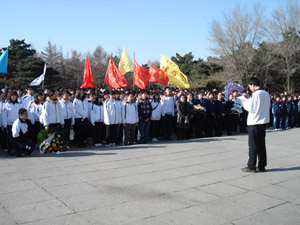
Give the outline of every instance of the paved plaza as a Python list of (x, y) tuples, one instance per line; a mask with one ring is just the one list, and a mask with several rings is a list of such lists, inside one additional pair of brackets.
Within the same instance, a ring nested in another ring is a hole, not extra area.
[(130, 224), (135, 225), (208, 225), (213, 224), (236, 225), (264, 224), (277, 225), (300, 225), (300, 128), (276, 132), (267, 131), (267, 146), (268, 160), (267, 173), (243, 173), (241, 168), (246, 166), (248, 156), (247, 135), (242, 135), (197, 139), (178, 142), (159, 142), (155, 144), (108, 148), (103, 147), (97, 148), (93, 147), (56, 154), (40, 155), (37, 151), (30, 157), (15, 158), (9, 157), (2, 153), (0, 159), (0, 225), (18, 224), (37, 225), (77, 225), (81, 224), (106, 225)]

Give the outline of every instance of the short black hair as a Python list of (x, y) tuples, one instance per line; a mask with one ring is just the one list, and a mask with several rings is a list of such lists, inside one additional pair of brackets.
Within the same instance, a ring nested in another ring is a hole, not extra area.
[(258, 78), (254, 77), (252, 77), (250, 78), (248, 83), (251, 85), (260, 86), (260, 82)]
[(26, 112), (28, 111), (24, 108), (20, 108), (18, 112), (18, 115), (21, 115), (25, 113)]

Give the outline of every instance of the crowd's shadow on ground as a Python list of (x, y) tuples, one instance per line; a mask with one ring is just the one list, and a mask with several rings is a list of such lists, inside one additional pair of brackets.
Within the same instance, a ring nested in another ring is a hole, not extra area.
[[(99, 147), (90, 146), (83, 148), (79, 148), (76, 146), (71, 146), (71, 149), (68, 151), (56, 153), (46, 154), (40, 154), (38, 150), (35, 150), (30, 157), (63, 157), (67, 158), (72, 157), (81, 157), (97, 155), (117, 155), (118, 153), (114, 151), (122, 151), (138, 149), (161, 149), (166, 148), (168, 144), (174, 144), (197, 143), (202, 143), (213, 142), (228, 141), (237, 140), (233, 137), (223, 136), (220, 137), (194, 138), (195, 139), (177, 140), (175, 137), (171, 140), (166, 141), (162, 140), (158, 142), (151, 142), (148, 144), (137, 144), (126, 146), (119, 145), (112, 147), (105, 147), (107, 146)], [(9, 159), (10, 158), (17, 158), (14, 156), (10, 156), (2, 150), (0, 150), (0, 159), (3, 158)], [(29, 156), (24, 156), (27, 157)]]

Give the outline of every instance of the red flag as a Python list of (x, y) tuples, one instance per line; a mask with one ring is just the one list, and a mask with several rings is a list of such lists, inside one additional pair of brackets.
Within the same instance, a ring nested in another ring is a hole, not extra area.
[(147, 84), (151, 77), (148, 70), (142, 67), (137, 63), (135, 59), (134, 60), (134, 69), (133, 80), (134, 84), (136, 84), (139, 88), (144, 89), (145, 89)]
[(81, 86), (79, 87), (82, 88), (95, 88), (95, 86), (94, 82), (91, 68), (90, 63), (87, 55), (86, 57), (84, 73), (83, 82)]
[(150, 80), (148, 81), (150, 82), (154, 82), (165, 85), (166, 87), (167, 83), (168, 85), (169, 79), (165, 73), (164, 71), (159, 68), (153, 67), (155, 66), (150, 66), (149, 69), (149, 73), (151, 76)]
[(111, 90), (113, 88), (117, 89), (121, 87), (130, 86), (128, 82), (127, 82), (125, 78), (117, 68), (114, 63), (111, 57), (110, 57), (108, 66), (105, 79), (104, 81), (108, 86)]

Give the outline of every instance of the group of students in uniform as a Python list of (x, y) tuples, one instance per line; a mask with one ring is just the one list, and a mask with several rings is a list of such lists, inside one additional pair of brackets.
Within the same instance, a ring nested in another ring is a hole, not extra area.
[(271, 96), (271, 110), (270, 110), (272, 121), (271, 119), (271, 123), (276, 131), (281, 130), (289, 129), (300, 126), (299, 125), (300, 117), (300, 100), (299, 102), (300, 95), (297, 99), (297, 95), (281, 95)]
[[(68, 139), (72, 128), (75, 132), (75, 138), (72, 143), (80, 147), (84, 147), (91, 143), (97, 147), (104, 144), (109, 147), (117, 145), (147, 144), (149, 141), (156, 142), (160, 140), (171, 140), (174, 133), (179, 140), (204, 137), (221, 136), (224, 130), (229, 136), (239, 128), (241, 133), (246, 133), (247, 112), (241, 108), (236, 109), (236, 105), (240, 105), (239, 93), (235, 91), (225, 101), (224, 92), (200, 92), (184, 90), (178, 90), (171, 88), (133, 91), (126, 89), (107, 91), (103, 89), (90, 89), (82, 90), (66, 89), (50, 90), (46, 89), (41, 92), (35, 92), (32, 88), (28, 87), (24, 95), (21, 89), (14, 90), (2, 89), (0, 96), (0, 124), (1, 146), (11, 155), (21, 156), (25, 154), (30, 154), (37, 147), (37, 134), (42, 130), (63, 129)], [(292, 106), (288, 106), (289, 99), (286, 104), (276, 98), (269, 112), (274, 114), (274, 126), (277, 126), (279, 120), (282, 128), (287, 127), (297, 126), (296, 120), (290, 118), (288, 113), (285, 118), (281, 110), (285, 104), (288, 112)], [(295, 99), (292, 107), (294, 113), (296, 104)], [(244, 97), (247, 98), (247, 93), (243, 92)], [(300, 106), (297, 99), (297, 106)]]

